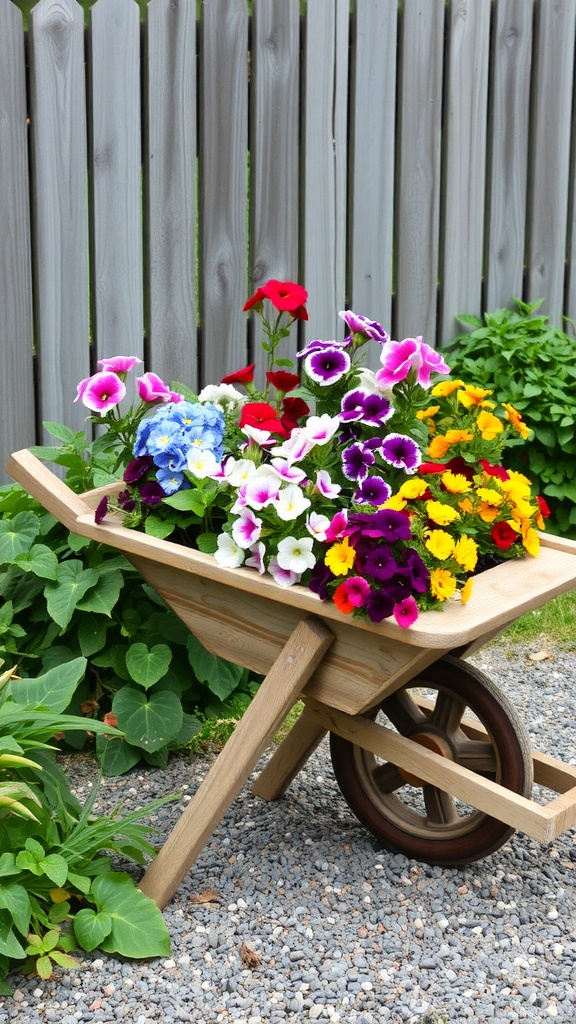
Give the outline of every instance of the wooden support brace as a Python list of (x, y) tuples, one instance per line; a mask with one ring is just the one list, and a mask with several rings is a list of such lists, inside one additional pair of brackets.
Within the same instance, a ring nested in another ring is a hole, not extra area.
[(170, 899), (238, 794), (250, 773), (332, 642), (334, 636), (321, 622), (308, 618), (297, 625), (260, 687), (256, 695), (193, 798), (188, 805), (155, 860), (151, 864), (138, 886), (162, 908)]
[(275, 800), (281, 797), (326, 734), (325, 730), (305, 708), (285, 738), (274, 753), (256, 780), (252, 788), (254, 794), (270, 801)]

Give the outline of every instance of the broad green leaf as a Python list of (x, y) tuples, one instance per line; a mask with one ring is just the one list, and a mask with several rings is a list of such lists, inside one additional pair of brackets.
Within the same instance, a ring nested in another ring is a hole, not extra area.
[(98, 571), (99, 577), (96, 585), (87, 592), (85, 596), (78, 601), (77, 606), (79, 610), (99, 613), (110, 617), (113, 609), (118, 601), (124, 580), (122, 573), (119, 569)]
[(39, 531), (39, 519), (33, 512), (25, 511), (18, 514), (11, 519), (0, 519), (0, 562), (12, 563), (17, 556), (28, 551), (32, 545)]
[(24, 572), (32, 572), (41, 578), (54, 580), (57, 578), (58, 560), (56, 554), (47, 545), (39, 544), (34, 544), (28, 551), (16, 556), (15, 562)]
[(35, 965), (38, 976), (44, 980), (48, 980), (52, 975), (52, 962), (49, 956), (39, 956)]
[(183, 713), (180, 701), (176, 695), (170, 692), (153, 692), (146, 694), (131, 687), (124, 687), (115, 694), (112, 707), (117, 716), (118, 726), (124, 733), (128, 743), (152, 751), (158, 750), (176, 737), (181, 727)]
[(149, 515), (145, 520), (144, 529), (145, 527), (145, 533), (159, 539), (165, 539), (173, 533), (175, 529), (175, 523), (171, 521), (162, 519), (153, 515)]
[(66, 860), (58, 854), (49, 854), (42, 860), (41, 865), (44, 874), (58, 887), (62, 887), (66, 881), (68, 873), (68, 868)]
[(221, 700), (225, 700), (236, 688), (242, 677), (243, 669), (212, 654), (206, 650), (196, 637), (191, 634), (187, 646), (190, 663), (199, 682), (206, 682), (211, 692)]
[(126, 874), (119, 872), (108, 872), (94, 879), (92, 893), (99, 913), (107, 913), (112, 920), (112, 931), (102, 940), (100, 948), (109, 953), (115, 953), (132, 958), (148, 958), (168, 955), (170, 951), (170, 940), (168, 931), (162, 915), (154, 902), (137, 889), (132, 879)]
[(12, 930), (10, 913), (5, 911), (0, 911), (0, 956), (5, 956), (16, 961), (25, 957), (25, 950)]
[(83, 616), (78, 629), (78, 640), (83, 656), (88, 657), (101, 650), (105, 647), (108, 623), (95, 615), (88, 614)]
[(76, 937), (81, 947), (88, 952), (100, 946), (102, 941), (112, 930), (112, 919), (108, 913), (104, 911), (98, 913), (90, 908), (84, 908), (75, 915), (73, 924)]
[(14, 853), (10, 852), (4, 852), (0, 857), (0, 877), (6, 877), (17, 874), (19, 870), (16, 863), (16, 857)]
[(35, 679), (13, 680), (10, 685), (13, 698), (18, 704), (36, 707), (45, 707), (55, 714), (61, 713), (68, 707), (77, 686), (84, 675), (86, 667), (86, 658), (76, 658), (75, 659), (57, 666)]
[(73, 443), (76, 435), (74, 431), (66, 425), (52, 421), (44, 421), (43, 426), (50, 435), (62, 441), (67, 444)]
[(189, 511), (194, 512), (198, 517), (203, 517), (206, 509), (206, 502), (201, 490), (194, 488), (177, 491), (174, 495), (164, 499), (164, 503), (180, 511)]
[(0, 907), (8, 911), (11, 916), (17, 930), (25, 936), (28, 931), (31, 915), (31, 908), (30, 899), (24, 887), (18, 884), (3, 885), (5, 886), (0, 885)]
[(196, 540), (197, 547), (199, 551), (209, 554), (214, 554), (217, 549), (217, 535), (214, 533), (200, 534)]
[(121, 775), (128, 771), (138, 763), (141, 758), (141, 750), (122, 739), (114, 737), (107, 737), (99, 735), (96, 740), (96, 751), (101, 763), (101, 769), (104, 776), (108, 777)]
[(58, 949), (55, 949), (51, 951), (50, 955), (54, 962), (64, 969), (69, 970), (75, 969), (80, 966), (77, 960), (66, 953)]
[(144, 688), (148, 688), (161, 679), (167, 673), (172, 657), (171, 649), (166, 644), (158, 644), (149, 649), (144, 643), (139, 642), (131, 645), (126, 654), (126, 666), (133, 680)]
[(46, 585), (44, 590), (49, 615), (63, 629), (68, 625), (78, 603), (84, 596), (87, 591), (98, 582), (98, 573), (92, 569), (84, 569), (81, 561), (74, 559), (59, 564), (57, 581), (49, 581)]

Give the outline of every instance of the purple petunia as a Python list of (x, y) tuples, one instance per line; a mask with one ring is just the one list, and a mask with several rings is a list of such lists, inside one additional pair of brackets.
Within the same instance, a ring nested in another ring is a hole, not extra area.
[(148, 470), (152, 465), (153, 461), (152, 457), (148, 455), (136, 457), (127, 465), (123, 475), (124, 481), (128, 483), (134, 483), (140, 479)]
[(420, 448), (414, 440), (406, 435), (391, 433), (382, 441), (381, 450), (382, 457), (391, 465), (396, 468), (404, 470), (408, 474), (415, 473), (422, 460)]
[(367, 597), (365, 607), (369, 617), (372, 622), (379, 622), (393, 614), (395, 602), (385, 591), (381, 590), (375, 591), (373, 589)]
[(368, 554), (365, 561), (365, 573), (371, 577), (379, 583), (383, 583), (391, 579), (398, 571), (398, 565), (394, 557), (389, 549), (386, 545), (379, 545)]
[(373, 513), (354, 513), (349, 516), (346, 532), (349, 536), (357, 530), (365, 537), (382, 538), (391, 544), (401, 540), (410, 540), (411, 534), (409, 519), (404, 513), (389, 509), (384, 509)]
[(361, 481), (367, 476), (369, 468), (375, 464), (375, 457), (373, 451), (364, 444), (358, 443), (351, 445), (345, 449), (342, 455), (342, 464), (344, 475), (350, 480), (357, 481)]
[(355, 493), (354, 500), (357, 504), (367, 503), (376, 507), (384, 504), (392, 494), (391, 488), (384, 479), (378, 476), (367, 476), (359, 488)]
[(340, 420), (344, 423), (359, 421), (367, 425), (380, 426), (392, 416), (394, 411), (389, 400), (382, 395), (367, 392), (362, 389), (355, 389), (344, 396), (341, 406)]
[(408, 548), (404, 553), (404, 564), (410, 574), (411, 579), (412, 589), (419, 593), (425, 593), (428, 588), (430, 578), (430, 574), (429, 570), (416, 550)]
[(363, 334), (369, 338), (378, 342), (384, 343), (389, 341), (389, 336), (379, 323), (370, 320), (365, 316), (361, 314), (357, 314), (350, 310), (344, 310), (337, 314), (344, 320), (350, 331)]
[(315, 350), (306, 357), (304, 364), (305, 371), (312, 380), (322, 386), (327, 386), (335, 383), (349, 371), (351, 363), (350, 357), (343, 349), (332, 344), (324, 348)]
[(327, 600), (329, 596), (328, 585), (336, 578), (323, 561), (319, 560), (313, 569), (311, 575), (308, 585), (309, 589), (318, 595), (321, 600)]

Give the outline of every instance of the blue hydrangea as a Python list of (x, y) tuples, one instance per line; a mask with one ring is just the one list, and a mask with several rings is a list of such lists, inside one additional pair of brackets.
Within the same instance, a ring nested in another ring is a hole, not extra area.
[(191, 447), (199, 447), (203, 450), (210, 450), (219, 462), (223, 457), (223, 442), (225, 419), (222, 413), (213, 405), (206, 403), (179, 402), (158, 406), (153, 415), (141, 421), (138, 427), (133, 452), (135, 457), (150, 456), (158, 470), (156, 477), (166, 493), (172, 493), (189, 484), (183, 474), (187, 464), (187, 454)]

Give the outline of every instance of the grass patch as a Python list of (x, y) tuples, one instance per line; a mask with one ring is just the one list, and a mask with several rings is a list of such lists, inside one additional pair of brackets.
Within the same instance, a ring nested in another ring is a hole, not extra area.
[[(200, 754), (221, 749), (231, 735), (242, 716), (244, 708), (240, 708), (237, 714), (232, 710), (229, 716), (221, 719), (217, 718), (205, 718), (202, 722), (202, 728), (187, 745), (187, 749), (195, 754)], [(285, 737), (301, 714), (304, 704), (299, 701), (293, 707), (273, 738), (274, 744), (279, 744)]]
[(498, 638), (494, 642), (499, 642), (503, 639), (512, 643), (518, 643), (529, 644), (537, 640), (547, 640), (570, 650), (576, 649), (576, 591), (572, 591), (557, 597), (540, 608), (529, 612), (518, 619)]

